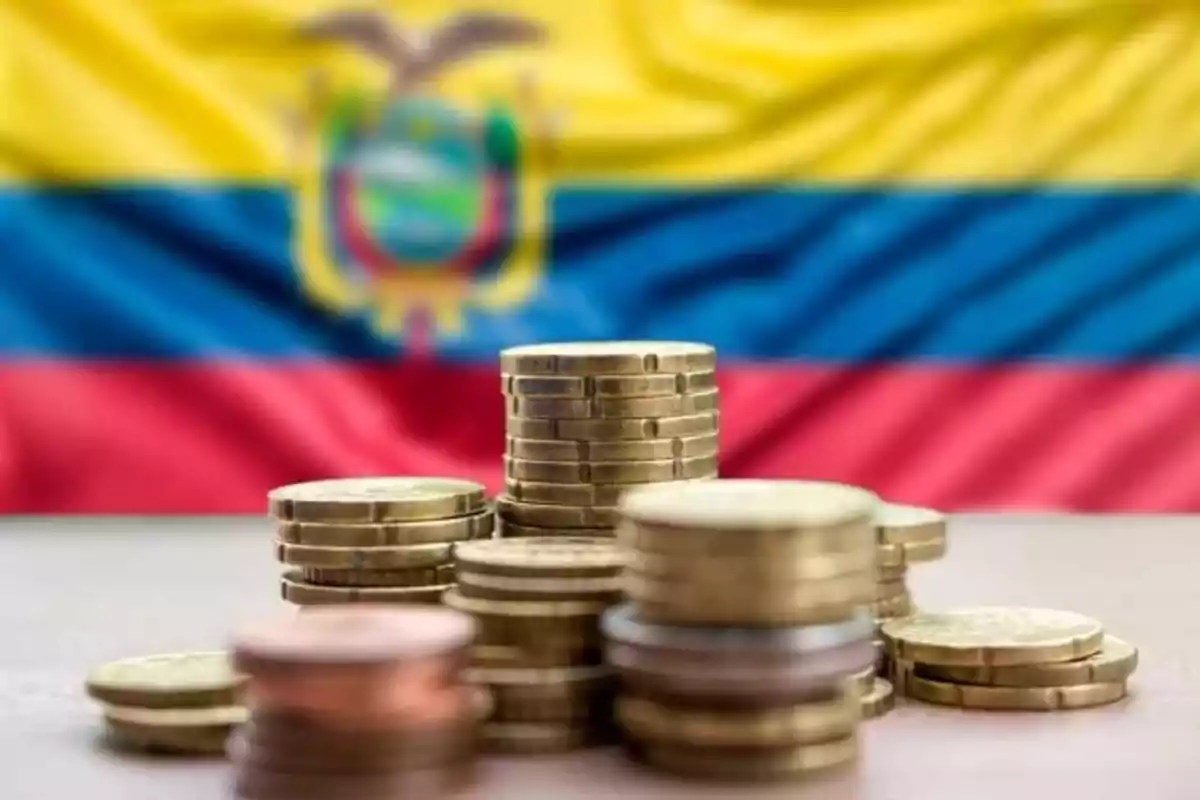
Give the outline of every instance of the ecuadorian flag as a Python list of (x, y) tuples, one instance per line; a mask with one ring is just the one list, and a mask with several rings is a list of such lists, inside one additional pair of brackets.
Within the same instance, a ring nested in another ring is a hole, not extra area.
[(496, 0), (400, 0), (368, 9), (325, 0), (6, 0), (0, 7), (0, 510), (16, 512), (258, 512), (271, 485), (339, 474), (455, 474), (499, 484), (503, 426), (497, 350), (534, 341), (627, 338), (699, 339), (716, 345), (722, 361), (724, 475), (825, 477), (869, 485), (891, 499), (956, 508), (1002, 507), (1200, 511), (1200, 6), (1192, 0)]

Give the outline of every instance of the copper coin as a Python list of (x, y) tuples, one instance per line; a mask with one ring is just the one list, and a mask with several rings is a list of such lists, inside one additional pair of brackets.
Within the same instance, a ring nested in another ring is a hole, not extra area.
[(469, 616), (450, 609), (412, 606), (386, 606), (359, 605), (351, 607), (320, 607), (245, 629), (235, 637), (233, 652), (235, 669), (247, 674), (305, 665), (350, 666), (382, 665), (399, 660), (424, 658), (461, 650), (469, 646), (475, 634), (475, 624)]
[(475, 779), (474, 771), (465, 764), (457, 764), (453, 769), (399, 770), (372, 775), (351, 774), (345, 775), (321, 775), (269, 770), (248, 765), (240, 769), (234, 777), (233, 796), (247, 800), (395, 800), (399, 798), (439, 798), (468, 786)]

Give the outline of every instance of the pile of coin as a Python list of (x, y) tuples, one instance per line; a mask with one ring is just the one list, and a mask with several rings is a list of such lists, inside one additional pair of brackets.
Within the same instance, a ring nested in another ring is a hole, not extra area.
[[(873, 608), (878, 628), (891, 619), (909, 616), (917, 611), (907, 581), (909, 565), (943, 559), (947, 550), (947, 522), (945, 516), (936, 510), (892, 503), (882, 503), (876, 512), (876, 528), (878, 540), (878, 568), (879, 582)], [(878, 674), (888, 675), (891, 671), (882, 637), (877, 636), (876, 643), (879, 653)]]
[(716, 778), (775, 779), (796, 777), (854, 761), (857, 751), (857, 725), (864, 710), (885, 708), (892, 692), (886, 682), (869, 675), (875, 660), (872, 617), (867, 608), (876, 593), (875, 495), (862, 489), (830, 483), (777, 481), (719, 480), (708, 482), (644, 487), (622, 497), (617, 540), (626, 550), (625, 590), (632, 602), (607, 613), (602, 626), (608, 641), (607, 656), (623, 680), (615, 715), (635, 757), (669, 771)]
[(356, 798), (437, 796), (470, 780), (480, 710), (476, 691), (462, 679), (475, 629), (471, 618), (446, 608), (362, 605), (318, 608), (245, 631), (234, 639), (235, 668), (248, 676), (247, 698), (252, 718), (234, 737), (230, 749), (236, 764), (235, 796), (257, 800), (293, 800), (298, 797)]
[(611, 741), (614, 682), (611, 670), (603, 664), (602, 638), (599, 629), (600, 614), (620, 599), (622, 555), (614, 540), (578, 537), (532, 537), (461, 543), (455, 547), (457, 587), (446, 594), (446, 605), (474, 615), (479, 629), (468, 679), (490, 690), (493, 712), (481, 729), (481, 744), (492, 752), (537, 753), (560, 751)]
[(882, 631), (906, 695), (930, 703), (977, 709), (1036, 710), (1046, 711), (1090, 707), (1116, 702), (1126, 696), (1127, 682), (1138, 665), (1138, 651), (1131, 645), (1105, 632), (1100, 622), (1073, 612), (1024, 608), (978, 608), (939, 613), (923, 613), (885, 623)]
[(501, 537), (568, 535), (611, 536), (616, 520), (616, 505), (621, 492), (633, 485), (710, 478), (717, 475), (719, 413), (714, 348), (703, 344), (668, 342), (600, 342), (533, 345), (508, 349), (501, 353), (502, 387), (508, 414), (505, 460), (506, 494), (496, 500)]
[(227, 738), (233, 730), (247, 718), (247, 712), (240, 699), (244, 679), (235, 673), (226, 652), (206, 652), (156, 655), (122, 660), (100, 666), (89, 674), (85, 686), (87, 694), (101, 704), (107, 743), (118, 748), (177, 754), (220, 754), (225, 752)]
[(270, 511), (277, 521), (277, 559), (292, 568), (281, 578), (281, 597), (300, 606), (358, 602), (381, 603), (437, 603), (453, 582), (452, 547), (455, 542), (492, 536), (495, 516), (484, 500), (484, 485), (459, 479), (381, 477), (336, 479), (296, 484), (274, 489), (269, 495)]

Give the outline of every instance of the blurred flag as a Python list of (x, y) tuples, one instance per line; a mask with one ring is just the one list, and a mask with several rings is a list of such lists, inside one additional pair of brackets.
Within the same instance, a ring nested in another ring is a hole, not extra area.
[(346, 3), (288, 0), (6, 0), (0, 21), (0, 509), (16, 512), (258, 512), (271, 485), (338, 474), (447, 473), (499, 482), (502, 423), (496, 351), (531, 341), (619, 338), (696, 339), (716, 344), (723, 363), (723, 474), (822, 477), (869, 485), (892, 499), (948, 506), (1200, 511), (1200, 6), (1189, 0), (856, 1), (688, 0), (408, 0), (350, 14)]

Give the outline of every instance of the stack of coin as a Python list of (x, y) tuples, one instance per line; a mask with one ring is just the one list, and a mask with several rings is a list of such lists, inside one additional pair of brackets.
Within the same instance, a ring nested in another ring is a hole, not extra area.
[(883, 634), (906, 695), (925, 702), (978, 709), (1035, 710), (1049, 711), (1097, 706), (1118, 701), (1126, 695), (1128, 680), (1138, 665), (1138, 652), (1132, 645), (1105, 633), (1100, 622), (1073, 612), (1023, 608), (978, 608), (941, 613), (920, 613), (908, 618), (889, 621), (883, 627)]
[(616, 520), (616, 505), (621, 492), (633, 485), (710, 478), (717, 474), (719, 412), (714, 349), (709, 345), (671, 342), (600, 342), (533, 345), (508, 349), (501, 353), (502, 385), (508, 417), (505, 462), (506, 494), (496, 500), (501, 537), (564, 535), (611, 536)]
[(613, 539), (563, 537), (532, 537), (461, 543), (456, 548), (457, 588), (447, 593), (445, 604), (475, 616), (479, 632), (469, 676), (474, 683), (488, 688), (493, 701), (492, 714), (482, 729), (482, 744), (492, 752), (533, 753), (559, 751), (611, 740), (613, 676), (603, 662), (600, 614), (620, 598), (621, 553)]
[[(875, 496), (866, 490), (835, 484), (811, 482), (721, 480), (649, 487), (628, 492), (621, 500), (618, 540), (626, 551), (625, 591), (633, 602), (605, 615), (609, 659), (623, 679), (616, 717), (635, 756), (656, 767), (710, 777), (765, 779), (792, 778), (854, 761), (857, 751), (857, 725), (864, 710), (883, 709), (891, 688), (872, 676), (860, 677), (874, 664), (873, 621), (867, 608), (876, 592)], [(863, 695), (862, 686), (867, 682), (879, 694)]]
[(235, 666), (248, 676), (247, 698), (252, 718), (230, 744), (236, 764), (235, 795), (256, 800), (292, 800), (297, 797), (363, 798), (412, 796), (434, 797), (470, 778), (479, 712), (475, 691), (462, 678), (475, 628), (470, 618), (446, 608), (359, 605), (319, 608), (240, 633), (234, 641)]
[(102, 704), (107, 742), (119, 748), (178, 754), (220, 754), (225, 752), (226, 740), (235, 727), (245, 721), (247, 713), (240, 700), (244, 679), (233, 671), (228, 654), (223, 651), (159, 655), (121, 660), (100, 666), (89, 674), (85, 685), (88, 695)]
[(281, 597), (300, 606), (361, 602), (378, 603), (437, 603), (453, 582), (452, 547), (456, 541), (491, 537), (494, 527), (494, 513), (484, 502), (485, 487), (474, 482), (447, 478), (405, 478), (383, 477), (338, 479), (297, 484), (274, 489), (269, 495), (270, 510), (278, 522), (276, 548), (278, 560), (292, 568), (281, 578)]
[[(936, 510), (892, 503), (883, 503), (878, 508), (876, 518), (879, 580), (874, 607), (877, 626), (882, 626), (887, 620), (909, 616), (917, 611), (907, 581), (909, 565), (943, 559), (947, 550), (947, 524), (945, 516)], [(882, 638), (878, 636), (876, 640), (879, 657), (877, 668), (879, 674), (885, 675), (891, 672)]]

